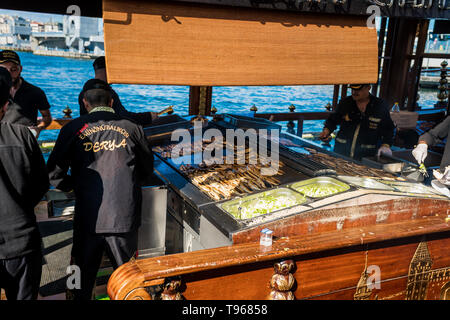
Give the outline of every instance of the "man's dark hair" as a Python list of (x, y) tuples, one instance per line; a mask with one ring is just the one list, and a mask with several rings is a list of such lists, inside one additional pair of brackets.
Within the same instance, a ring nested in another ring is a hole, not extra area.
[(110, 102), (112, 98), (111, 89), (109, 85), (105, 82), (101, 80), (97, 79), (89, 79), (85, 84), (83, 88), (84, 97), (91, 106), (91, 107), (104, 106), (109, 106)]
[(10, 91), (12, 84), (12, 80), (11, 76), (9, 72), (6, 68), (0, 67), (0, 107), (3, 107), (10, 97)]
[(84, 93), (84, 97), (91, 107), (105, 106), (109, 106), (110, 102), (112, 98), (110, 92), (103, 89), (92, 89), (90, 90), (89, 90)]

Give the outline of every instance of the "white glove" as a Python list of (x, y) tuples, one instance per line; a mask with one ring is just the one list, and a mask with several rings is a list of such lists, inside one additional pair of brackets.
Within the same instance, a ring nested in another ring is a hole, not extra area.
[(422, 164), (427, 156), (427, 153), (428, 145), (424, 143), (421, 143), (417, 145), (415, 149), (413, 149), (412, 154), (418, 163), (418, 164)]
[(390, 148), (386, 145), (382, 145), (378, 150), (378, 154), (377, 152), (378, 157), (382, 154), (389, 156), (392, 156), (392, 152)]
[(436, 172), (435, 176), (439, 181), (440, 182), (445, 185), (450, 186), (450, 166), (447, 166), (445, 169), (444, 174), (439, 174), (441, 173)]

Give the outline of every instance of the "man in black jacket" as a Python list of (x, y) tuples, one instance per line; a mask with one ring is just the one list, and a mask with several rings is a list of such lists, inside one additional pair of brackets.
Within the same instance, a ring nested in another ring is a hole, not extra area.
[[(0, 122), (0, 288), (4, 288), (8, 300), (29, 300), (37, 298), (41, 278), (42, 266), (41, 238), (34, 213), (34, 208), (48, 190), (49, 182), (45, 162), (38, 144), (31, 132), (26, 126)], [(8, 71), (0, 66), (0, 121), (6, 112), (11, 90), (12, 79)]]
[[(152, 124), (152, 120), (156, 119), (158, 117), (156, 112), (143, 112), (137, 113), (128, 111), (122, 104), (118, 95), (111, 87), (110, 90), (112, 95), (113, 103), (112, 107), (117, 115), (129, 120), (144, 127), (150, 126)], [(93, 65), (94, 70), (95, 74), (95, 79), (98, 79), (107, 82), (106, 66), (105, 57), (101, 56), (94, 60)], [(88, 113), (87, 112), (83, 99), (85, 90), (84, 86), (78, 97), (80, 109), (80, 116)]]
[[(137, 229), (140, 224), (141, 196), (141, 187), (144, 181), (153, 174), (153, 155), (144, 134), (142, 127), (117, 115), (112, 108), (111, 92), (107, 83), (97, 79), (91, 79), (85, 84), (84, 101), (88, 114), (75, 119), (63, 127), (60, 132), (53, 150), (48, 160), (48, 167), (51, 183), (55, 188), (65, 191), (74, 190), (76, 198), (72, 254), (75, 263), (81, 270), (81, 290), (74, 290), (74, 299), (90, 299), (96, 276), (104, 250), (109, 257), (114, 269), (126, 262), (134, 255), (137, 249)], [(67, 174), (70, 167), (71, 175)]]
[(329, 116), (319, 137), (322, 141), (327, 141), (331, 139), (330, 135), (339, 124), (340, 128), (335, 140), (335, 146), (334, 151), (349, 157), (359, 160), (363, 157), (383, 154), (392, 155), (390, 147), (393, 142), (395, 126), (390, 116), (388, 105), (385, 101), (370, 94), (371, 84), (360, 84), (356, 85), (349, 85), (352, 90), (352, 95), (341, 100), (334, 113)]
[[(41, 131), (51, 124), (52, 118), (50, 110), (50, 105), (43, 90), (36, 86), (24, 80), (21, 74), (23, 68), (19, 57), (16, 52), (9, 50), (0, 51), (0, 66), (5, 67), (10, 73), (12, 78), (11, 99), (12, 97), (11, 103), (8, 107), (8, 111), (4, 116), (3, 121), (12, 123), (25, 125), (34, 131), (35, 136), (38, 137)], [(38, 120), (38, 109), (42, 116), (42, 120)]]

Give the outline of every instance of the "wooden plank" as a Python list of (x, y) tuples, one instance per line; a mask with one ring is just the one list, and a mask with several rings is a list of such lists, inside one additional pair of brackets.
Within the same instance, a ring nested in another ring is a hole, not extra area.
[(366, 28), (366, 17), (321, 15), (246, 8), (237, 9), (228, 7), (149, 1), (103, 0), (103, 9), (105, 48), (108, 79), (111, 83), (126, 83), (205, 86), (238, 85), (288, 85), (311, 84), (376, 83), (378, 64), (377, 35), (375, 29)]
[(63, 126), (72, 120), (74, 120), (71, 118), (69, 119), (53, 119), (49, 126), (45, 128), (47, 129), (45, 130), (58, 130), (62, 128)]

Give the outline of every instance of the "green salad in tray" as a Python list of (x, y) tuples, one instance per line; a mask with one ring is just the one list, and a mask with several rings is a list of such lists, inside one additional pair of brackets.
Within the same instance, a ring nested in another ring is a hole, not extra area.
[(285, 188), (281, 188), (243, 198), (230, 201), (222, 204), (222, 209), (226, 211), (238, 219), (248, 219), (274, 212), (283, 209), (295, 206), (306, 202), (306, 198), (300, 194)]
[(294, 190), (299, 192), (308, 197), (313, 198), (321, 198), (336, 194), (341, 192), (346, 191), (351, 188), (349, 186), (335, 179), (325, 177), (323, 178), (316, 178), (296, 183), (290, 186)]

